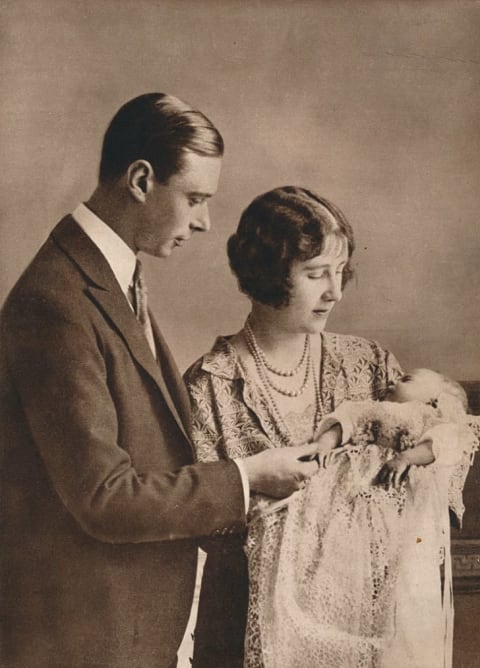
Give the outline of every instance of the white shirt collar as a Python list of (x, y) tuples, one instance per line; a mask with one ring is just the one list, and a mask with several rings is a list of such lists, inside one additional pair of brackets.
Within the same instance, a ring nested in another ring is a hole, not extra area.
[(128, 289), (132, 281), (136, 263), (136, 257), (134, 253), (118, 234), (117, 234), (84, 204), (79, 204), (73, 212), (72, 216), (85, 233), (98, 248), (104, 256), (111, 268), (124, 294), (128, 296)]

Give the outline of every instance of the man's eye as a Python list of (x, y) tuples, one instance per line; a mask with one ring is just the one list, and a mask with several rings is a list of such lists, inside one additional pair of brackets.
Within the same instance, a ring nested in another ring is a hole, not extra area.
[(410, 375), (406, 374), (400, 379), (402, 383), (403, 382), (407, 382), (411, 380), (412, 379)]
[(189, 198), (189, 204), (190, 206), (194, 206), (202, 203), (204, 199), (200, 198)]

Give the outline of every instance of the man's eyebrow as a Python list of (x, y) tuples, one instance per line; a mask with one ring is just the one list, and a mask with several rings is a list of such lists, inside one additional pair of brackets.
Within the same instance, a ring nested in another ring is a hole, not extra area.
[(212, 197), (214, 193), (209, 193), (197, 191), (188, 191), (188, 196), (193, 197), (197, 197), (208, 198)]

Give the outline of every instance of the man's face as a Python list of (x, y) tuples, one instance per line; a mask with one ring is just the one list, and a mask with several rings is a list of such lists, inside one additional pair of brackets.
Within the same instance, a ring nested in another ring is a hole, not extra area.
[(152, 189), (147, 195), (143, 208), (141, 219), (136, 228), (134, 239), (135, 252), (141, 251), (157, 257), (169, 257), (173, 249), (189, 240), (195, 231), (208, 231), (210, 227), (208, 201), (217, 191), (222, 158), (203, 156), (190, 152), (185, 152), (182, 171), (173, 175), (165, 185), (154, 181)]

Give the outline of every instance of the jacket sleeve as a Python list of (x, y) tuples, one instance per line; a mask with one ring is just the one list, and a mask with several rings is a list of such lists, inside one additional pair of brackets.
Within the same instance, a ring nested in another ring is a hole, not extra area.
[(245, 516), (241, 477), (235, 464), (230, 461), (189, 465), (174, 471), (137, 471), (127, 451), (119, 446), (118, 438), (121, 422), (109, 388), (105, 356), (91, 323), (42, 295), (27, 299), (8, 308), (3, 320), (3, 343), (10, 377), (32, 440), (42, 459), (51, 484), (65, 507), (87, 534), (99, 540), (112, 543), (143, 542), (180, 539), (229, 533), (244, 530)]

